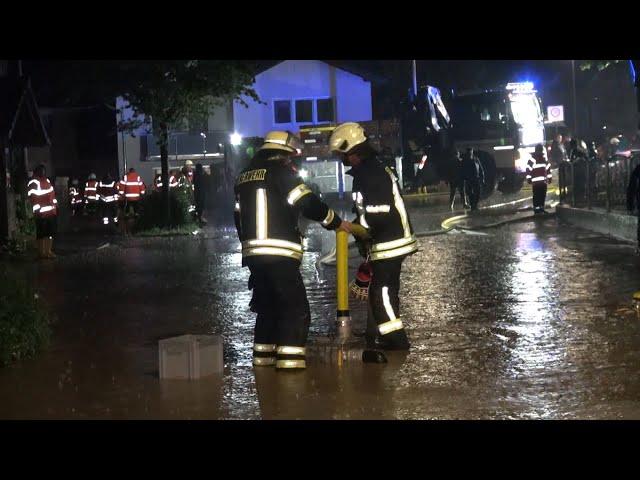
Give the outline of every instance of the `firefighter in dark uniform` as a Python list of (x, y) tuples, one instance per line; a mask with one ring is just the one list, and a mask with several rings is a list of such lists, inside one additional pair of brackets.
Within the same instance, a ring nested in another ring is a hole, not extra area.
[(253, 290), (251, 308), (257, 315), (254, 334), (254, 365), (275, 365), (277, 369), (296, 369), (305, 368), (305, 348), (310, 320), (310, 311), (305, 289), (299, 269), (303, 253), (301, 237), (297, 227), (299, 213), (312, 220), (320, 222), (325, 229), (332, 230), (339, 228), (350, 232), (350, 224), (341, 220), (339, 216), (316, 196), (297, 173), (291, 158), (300, 153), (302, 145), (298, 137), (289, 132), (273, 131), (266, 135), (264, 144), (260, 147), (247, 168), (237, 177), (234, 188), (236, 203), (234, 216), (238, 235), (242, 245), (242, 265), (250, 268), (249, 288)]
[(352, 167), (348, 172), (353, 178), (353, 187), (354, 211), (357, 215), (356, 222), (368, 230), (371, 240), (366, 249), (372, 272), (372, 278), (369, 290), (370, 317), (366, 334), (368, 346), (372, 348), (378, 347), (389, 350), (407, 350), (410, 345), (399, 312), (399, 294), (401, 266), (404, 259), (418, 250), (417, 242), (400, 191), (397, 178), (391, 170), (380, 163), (376, 152), (370, 144), (362, 127), (356, 123), (350, 122), (338, 126), (333, 132), (330, 139), (330, 149), (340, 154), (345, 165)]
[(534, 213), (545, 213), (544, 208), (547, 190), (547, 184), (551, 183), (552, 178), (551, 169), (551, 165), (545, 154), (543, 145), (539, 144), (535, 146), (535, 150), (528, 162), (526, 169), (526, 178), (528, 183), (532, 185)]
[(638, 215), (637, 238), (638, 242), (636, 250), (636, 254), (640, 254), (640, 164), (634, 168), (631, 174), (629, 184), (627, 190), (627, 208), (630, 213), (633, 213), (636, 207), (638, 210)]
[(465, 185), (466, 195), (470, 205), (470, 209), (473, 211), (477, 210), (482, 186), (484, 183), (484, 170), (480, 161), (473, 148), (469, 147), (463, 156), (461, 167)]

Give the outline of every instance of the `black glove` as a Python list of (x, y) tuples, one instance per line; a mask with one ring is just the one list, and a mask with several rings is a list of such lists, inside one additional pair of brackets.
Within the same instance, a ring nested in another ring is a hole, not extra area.
[(366, 259), (368, 257), (369, 251), (371, 247), (371, 243), (370, 241), (366, 241), (355, 238), (355, 242), (358, 248), (358, 250), (361, 256)]

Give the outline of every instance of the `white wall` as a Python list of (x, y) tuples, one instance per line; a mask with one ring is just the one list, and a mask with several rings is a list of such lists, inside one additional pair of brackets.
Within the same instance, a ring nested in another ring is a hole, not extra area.
[(238, 102), (234, 102), (233, 108), (235, 130), (245, 137), (264, 136), (268, 131), (276, 129), (298, 131), (300, 126), (295, 121), (295, 110), (292, 105), (292, 123), (278, 124), (274, 123), (273, 101), (283, 99), (297, 99), (327, 97), (335, 97), (337, 106), (336, 111), (337, 122), (371, 120), (372, 113), (371, 96), (371, 84), (361, 78), (317, 60), (287, 60), (256, 76), (256, 81), (253, 86), (259, 97), (266, 105), (260, 104), (245, 96), (244, 100), (249, 104), (249, 108), (245, 108)]
[[(125, 156), (126, 158), (126, 171), (132, 167), (139, 173), (148, 188), (151, 186), (154, 178), (154, 168), (158, 168), (161, 164), (160, 160), (145, 161), (141, 157), (141, 136), (147, 134), (147, 129), (143, 126), (131, 135), (118, 132), (117, 139), (119, 167), (121, 174), (125, 174)], [(232, 131), (233, 119), (233, 110), (229, 102), (221, 106), (215, 107), (208, 121), (208, 127), (209, 131), (214, 131), (218, 130), (227, 131)], [(116, 101), (117, 108), (122, 110), (122, 118), (129, 119), (133, 117), (133, 113), (131, 109), (126, 107), (124, 100), (119, 97)], [(170, 168), (177, 167), (182, 165), (182, 161), (176, 162), (172, 155), (173, 151), (170, 146), (169, 164)], [(117, 121), (120, 121), (121, 115), (117, 114)]]

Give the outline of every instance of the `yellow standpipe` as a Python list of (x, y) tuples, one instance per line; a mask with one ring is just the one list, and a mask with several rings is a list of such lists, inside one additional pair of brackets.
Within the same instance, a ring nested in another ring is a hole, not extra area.
[[(345, 340), (351, 337), (351, 319), (349, 307), (348, 258), (348, 233), (343, 231), (338, 231), (336, 234), (336, 273), (337, 277), (336, 281), (337, 289), (337, 317), (336, 321), (338, 337), (343, 340)], [(352, 224), (352, 232), (354, 236), (365, 240), (369, 237), (368, 232), (365, 228), (357, 224)]]
[(336, 234), (336, 255), (337, 313), (336, 318), (337, 334), (340, 339), (345, 339), (351, 336), (351, 320), (349, 308), (348, 289), (348, 233), (343, 231), (338, 231)]

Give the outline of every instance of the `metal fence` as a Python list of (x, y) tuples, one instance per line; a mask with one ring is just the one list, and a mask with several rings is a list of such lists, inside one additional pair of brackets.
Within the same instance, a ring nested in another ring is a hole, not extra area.
[(640, 152), (630, 156), (614, 155), (605, 163), (587, 159), (570, 162), (562, 162), (559, 167), (560, 201), (571, 206), (581, 208), (603, 208), (608, 211), (626, 209), (626, 193), (631, 173), (640, 162)]

